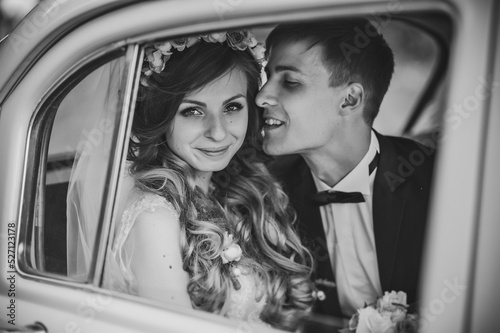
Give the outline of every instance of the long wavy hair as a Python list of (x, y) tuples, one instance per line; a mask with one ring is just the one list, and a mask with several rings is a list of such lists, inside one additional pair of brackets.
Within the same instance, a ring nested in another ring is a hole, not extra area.
[[(141, 86), (136, 107), (128, 158), (132, 161), (131, 171), (139, 187), (161, 195), (174, 204), (180, 214), (181, 240), (183, 267), (189, 274), (188, 291), (194, 308), (221, 314), (231, 283), (228, 265), (223, 265), (221, 257), (225, 231), (233, 235), (244, 253), (238, 264), (253, 269), (264, 283), (267, 300), (261, 319), (277, 328), (292, 330), (296, 328), (298, 318), (309, 310), (313, 302), (311, 276), (312, 256), (302, 244), (293, 228), (295, 214), (288, 204), (288, 199), (278, 182), (271, 176), (265, 165), (266, 157), (261, 149), (260, 112), (254, 101), (260, 84), (260, 66), (248, 51), (236, 51), (223, 44), (200, 42), (181, 52), (174, 52), (161, 73), (150, 76), (146, 86)], [(185, 94), (196, 91), (224, 75), (229, 75), (234, 68), (241, 70), (247, 77), (247, 98), (249, 109), (249, 121), (244, 143), (225, 169), (213, 174), (209, 193), (205, 194), (196, 186), (193, 168), (173, 153), (166, 143), (174, 117)]]

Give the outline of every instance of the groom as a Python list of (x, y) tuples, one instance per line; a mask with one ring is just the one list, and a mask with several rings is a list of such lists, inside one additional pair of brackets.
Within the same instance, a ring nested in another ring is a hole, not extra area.
[(316, 312), (341, 317), (348, 317), (365, 304), (373, 301), (386, 291), (405, 291), (408, 296), (408, 303), (414, 302), (416, 297), (423, 249), (434, 155), (433, 150), (408, 139), (384, 136), (373, 130), (372, 126), (390, 82), (394, 68), (393, 52), (376, 29), (364, 18), (329, 22), (280, 25), (271, 32), (266, 41), (268, 63), (266, 69), (268, 80), (256, 97), (257, 104), (264, 109), (264, 151), (271, 155), (290, 155), (277, 158), (271, 167), (282, 183), (298, 216), (299, 228), (305, 244), (309, 247), (316, 259), (315, 282), (319, 291)]

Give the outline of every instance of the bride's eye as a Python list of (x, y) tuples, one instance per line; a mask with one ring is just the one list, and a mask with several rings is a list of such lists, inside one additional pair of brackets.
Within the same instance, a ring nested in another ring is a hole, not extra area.
[(198, 108), (193, 107), (189, 107), (185, 109), (184, 108), (181, 112), (180, 110), (180, 115), (185, 116), (183, 117), (195, 116), (199, 116), (203, 114)]
[(227, 105), (226, 106), (224, 110), (224, 112), (236, 112), (241, 110), (245, 107), (240, 103), (234, 102)]

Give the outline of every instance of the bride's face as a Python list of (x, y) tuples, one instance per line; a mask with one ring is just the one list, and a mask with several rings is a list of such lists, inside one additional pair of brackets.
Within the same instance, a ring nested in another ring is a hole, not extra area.
[(174, 153), (199, 172), (214, 172), (224, 169), (241, 146), (245, 137), (248, 121), (247, 82), (245, 74), (240, 69), (234, 69), (226, 75), (213, 81), (202, 89), (186, 95), (178, 108), (170, 129), (170, 134), (167, 139), (167, 144)]

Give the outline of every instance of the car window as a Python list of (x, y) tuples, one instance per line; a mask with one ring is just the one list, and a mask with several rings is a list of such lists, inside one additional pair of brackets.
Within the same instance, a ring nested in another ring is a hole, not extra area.
[[(86, 69), (68, 79), (52, 94), (37, 115), (33, 127), (33, 148), (39, 152), (38, 178), (36, 189), (33, 222), (28, 225), (23, 239), (25, 251), (20, 265), (31, 273), (68, 279), (81, 282), (87, 281), (92, 270), (92, 263), (95, 259), (96, 241), (100, 234), (100, 226), (108, 188), (110, 170), (121, 112), (123, 93), (126, 82), (125, 70), (126, 66), (126, 57), (122, 56), (97, 66), (92, 64), (92, 69)], [(86, 158), (90, 155), (98, 157), (90, 161)]]
[[(373, 127), (385, 135), (404, 135), (405, 126), (423, 95), (423, 91), (433, 76), (437, 62), (439, 49), (436, 41), (433, 37), (423, 30), (406, 22), (393, 20), (388, 24), (378, 24), (379, 29), (393, 51), (395, 58), (395, 69), (389, 89), (383, 101), (378, 115)], [(428, 132), (437, 127), (436, 109), (434, 104), (430, 104), (426, 109), (425, 115), (412, 132), (412, 136)]]
[[(426, 86), (432, 78), (437, 61), (438, 45), (431, 36), (421, 29), (406, 22), (393, 21), (388, 25), (378, 25), (394, 52), (396, 65), (395, 72), (388, 93), (385, 98), (379, 115), (373, 128), (384, 134), (391, 135), (401, 135), (404, 127), (419, 101)], [(251, 28), (260, 43), (264, 43), (267, 36), (276, 25), (267, 25)], [(438, 123), (430, 123), (430, 128), (438, 127)], [(109, 244), (113, 244), (114, 238), (109, 238)], [(156, 45), (161, 44), (161, 40), (156, 41)], [(263, 84), (266, 79), (263, 71)], [(407, 43), (410, 38), (411, 43)]]

